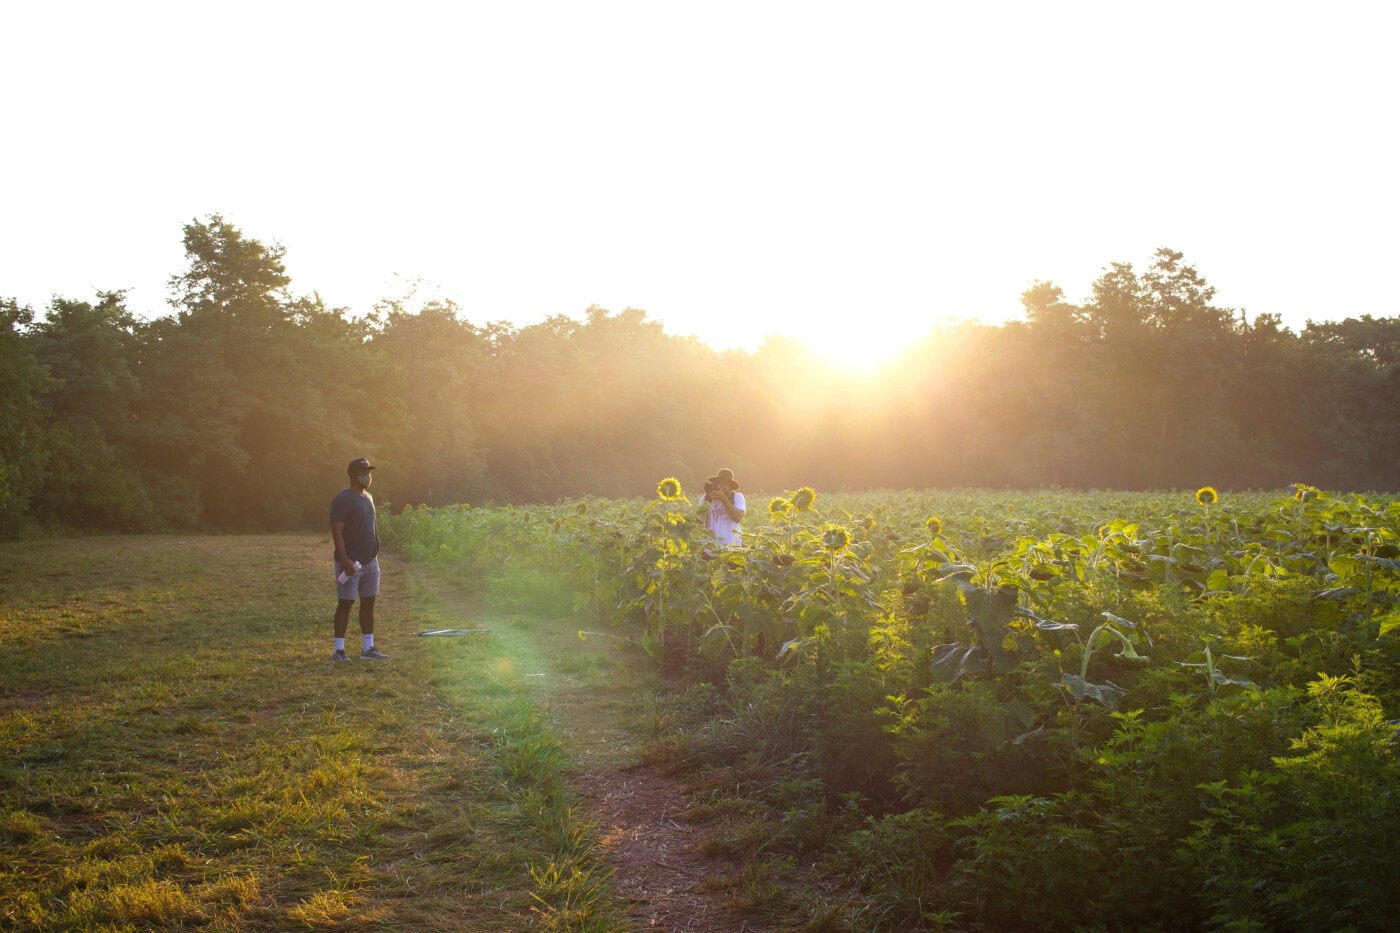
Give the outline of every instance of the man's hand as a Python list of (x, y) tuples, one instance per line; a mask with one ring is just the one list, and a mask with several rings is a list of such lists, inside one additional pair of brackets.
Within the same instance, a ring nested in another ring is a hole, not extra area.
[(355, 567), (354, 562), (347, 558), (342, 558), (340, 564), (342, 572), (348, 576), (353, 576), (358, 572)]

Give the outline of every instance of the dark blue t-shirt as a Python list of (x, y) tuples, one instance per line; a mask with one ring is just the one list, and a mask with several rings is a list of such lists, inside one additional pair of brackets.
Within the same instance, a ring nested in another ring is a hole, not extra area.
[(330, 506), (330, 519), (334, 522), (345, 522), (343, 537), (347, 558), (365, 565), (376, 558), (379, 548), (379, 541), (377, 535), (376, 512), (372, 497), (367, 491), (363, 496), (348, 487), (338, 493)]

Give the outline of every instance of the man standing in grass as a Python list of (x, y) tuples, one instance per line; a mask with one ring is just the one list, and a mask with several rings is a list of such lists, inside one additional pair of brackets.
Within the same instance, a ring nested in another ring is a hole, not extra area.
[(375, 467), (364, 457), (351, 461), (347, 469), (351, 485), (336, 495), (329, 510), (335, 550), (334, 558), (338, 600), (334, 621), (334, 645), (333, 662), (350, 661), (344, 646), (350, 611), (357, 597), (360, 601), (359, 619), (362, 636), (361, 659), (386, 659), (387, 655), (374, 648), (374, 606), (379, 590), (380, 572), (377, 560), (379, 543), (374, 502), (368, 490)]

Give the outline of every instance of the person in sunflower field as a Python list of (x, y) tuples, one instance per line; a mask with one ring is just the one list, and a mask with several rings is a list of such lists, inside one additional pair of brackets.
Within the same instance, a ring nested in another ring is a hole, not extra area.
[(706, 514), (706, 528), (714, 535), (717, 542), (724, 547), (733, 547), (741, 545), (741, 523), (746, 513), (746, 504), (743, 494), (738, 492), (740, 485), (735, 479), (732, 470), (725, 468), (718, 471), (716, 475), (709, 477), (704, 487), (705, 493), (704, 501), (709, 505)]

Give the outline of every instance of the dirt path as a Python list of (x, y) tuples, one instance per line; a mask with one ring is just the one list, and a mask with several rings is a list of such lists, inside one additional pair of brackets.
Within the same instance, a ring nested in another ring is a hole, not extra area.
[(649, 769), (577, 771), (573, 783), (589, 802), (589, 808), (602, 833), (602, 842), (615, 869), (614, 883), (618, 891), (634, 905), (629, 914), (643, 929), (688, 933), (754, 933), (769, 929), (726, 906), (726, 897), (714, 888), (739, 869), (734, 863), (704, 855), (699, 849), (705, 829), (679, 821), (690, 801), (678, 783)]
[(612, 868), (614, 888), (633, 905), (627, 916), (641, 930), (675, 933), (768, 933), (776, 928), (730, 908), (726, 888), (741, 867), (732, 860), (710, 856), (701, 851), (707, 828), (686, 820), (692, 801), (682, 782), (637, 765), (642, 734), (627, 723), (635, 717), (631, 686), (600, 686), (568, 671), (571, 648), (578, 644), (570, 630), (544, 629), (551, 623), (531, 623), (485, 615), (477, 600), (456, 585), (414, 573), (416, 584), (463, 619), (463, 627), (485, 626), (556, 725), (579, 767), (569, 776), (594, 822)]

